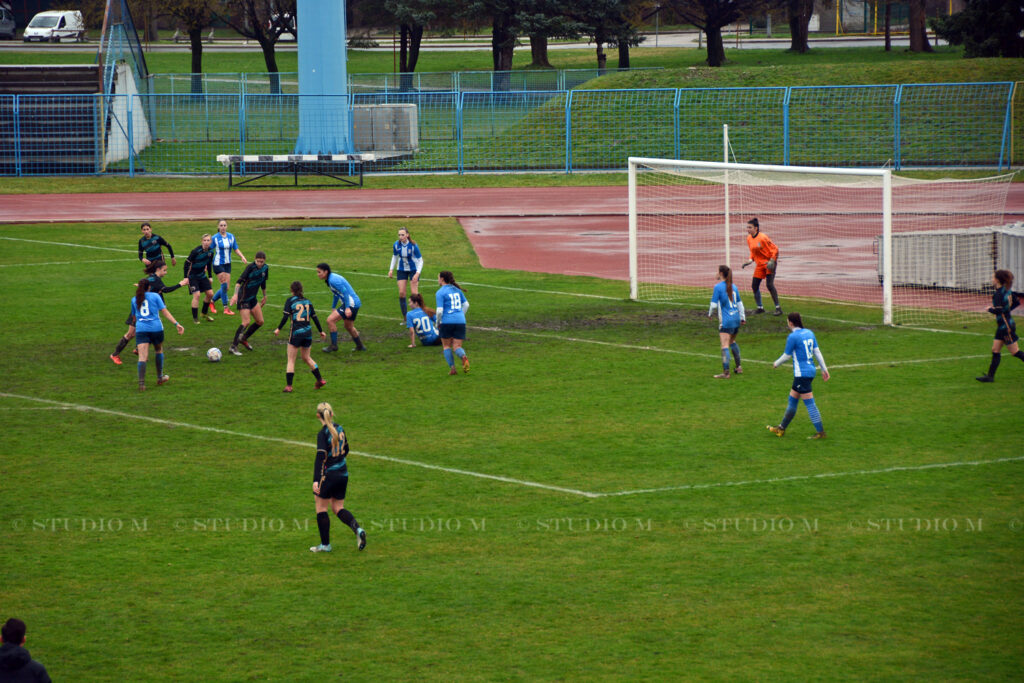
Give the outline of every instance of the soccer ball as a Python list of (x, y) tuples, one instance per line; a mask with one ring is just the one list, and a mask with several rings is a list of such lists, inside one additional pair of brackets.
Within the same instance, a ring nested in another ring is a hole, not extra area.
[(218, 348), (214, 347), (208, 350), (206, 354), (207, 358), (212, 362), (217, 362), (221, 360), (222, 356), (222, 352)]

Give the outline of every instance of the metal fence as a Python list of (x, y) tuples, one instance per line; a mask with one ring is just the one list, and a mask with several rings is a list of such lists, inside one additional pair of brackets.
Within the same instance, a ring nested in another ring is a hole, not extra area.
[[(629, 155), (718, 161), (722, 159), (722, 124), (729, 124), (733, 158), (741, 162), (846, 167), (1009, 167), (1014, 93), (1014, 82), (993, 83), (826, 87), (612, 90), (384, 92), (344, 96), (343, 108), (396, 105), (406, 116), (408, 130), (391, 130), (389, 140), (364, 132), (353, 139), (372, 140), (383, 159), (365, 167), (366, 172), (436, 172), (625, 170)], [(0, 175), (111, 173), (142, 174), (212, 174), (226, 171), (216, 160), (218, 154), (292, 154), (298, 134), (299, 94), (170, 92), (132, 95), (10, 96), (0, 97)]]

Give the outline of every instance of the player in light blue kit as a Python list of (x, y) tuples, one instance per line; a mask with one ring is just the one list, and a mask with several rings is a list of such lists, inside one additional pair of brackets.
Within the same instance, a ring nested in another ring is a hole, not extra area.
[(149, 347), (152, 343), (156, 355), (158, 386), (165, 383), (171, 378), (163, 372), (164, 355), (162, 351), (164, 332), (159, 316), (161, 311), (167, 319), (175, 325), (179, 335), (184, 333), (184, 327), (176, 321), (166, 306), (160, 294), (149, 290), (149, 279), (143, 279), (138, 282), (135, 295), (131, 300), (131, 314), (136, 318), (135, 332), (139, 355), (138, 368), (139, 391), (145, 391), (145, 378)]
[(769, 425), (767, 429), (781, 438), (798, 410), (798, 399), (803, 401), (816, 432), (810, 439), (822, 439), (826, 437), (820, 414), (815, 403), (812, 390), (812, 381), (816, 373), (815, 358), (822, 371), (822, 377), (827, 382), (831, 377), (812, 330), (804, 329), (800, 313), (788, 313), (788, 325), (791, 331), (788, 337), (784, 353), (772, 364), (776, 368), (792, 358), (794, 379), (789, 396), (787, 408), (781, 423), (776, 426)]
[(719, 320), (719, 331), (723, 372), (713, 376), (717, 379), (728, 379), (730, 375), (730, 367), (729, 354), (731, 350), (735, 363), (735, 374), (742, 374), (740, 351), (736, 339), (740, 326), (746, 323), (744, 305), (739, 295), (739, 291), (732, 281), (732, 271), (727, 265), (720, 265), (718, 269), (718, 282), (714, 287), (708, 313), (710, 318), (717, 308)]
[(401, 228), (398, 232), (398, 239), (393, 244), (393, 254), (387, 277), (392, 278), (397, 266), (397, 281), (400, 305), (403, 317), (407, 316), (406, 291), (406, 282), (411, 283), (411, 293), (414, 295), (418, 294), (418, 285), (423, 266), (423, 259), (419, 247), (415, 241), (411, 240), (407, 228)]
[(360, 338), (359, 331), (355, 328), (354, 323), (361, 305), (359, 297), (345, 278), (332, 272), (328, 264), (322, 262), (316, 266), (318, 277), (325, 282), (335, 298), (341, 305), (331, 312), (327, 320), (327, 324), (331, 339), (331, 345), (323, 348), (323, 352), (334, 352), (338, 351), (337, 340), (338, 334), (336, 321), (344, 319), (344, 325), (354, 342), (356, 351), (365, 351), (366, 347)]
[[(213, 302), (221, 299), (225, 315), (234, 315), (229, 306), (228, 285), (230, 281), (231, 265), (231, 251), (236, 252), (244, 264), (248, 263), (238, 246), (233, 234), (228, 232), (226, 220), (220, 220), (218, 224), (218, 232), (213, 235), (212, 246), (214, 252), (213, 265), (213, 272), (217, 277), (221, 287), (214, 296)], [(211, 302), (211, 311), (216, 313), (215, 307)]]
[(407, 348), (414, 348), (417, 336), (423, 346), (435, 346), (441, 343), (439, 331), (433, 319), (435, 313), (434, 309), (425, 308), (422, 296), (417, 293), (411, 295), (409, 300), (412, 307), (406, 314), (406, 323), (410, 333), (410, 343)]
[(440, 271), (437, 283), (442, 286), (436, 294), (436, 321), (441, 339), (444, 357), (450, 368), (449, 375), (457, 375), (454, 365), (454, 357), (458, 356), (461, 360), (464, 372), (469, 373), (470, 362), (461, 346), (466, 338), (466, 320), (465, 313), (469, 307), (468, 299), (450, 271)]

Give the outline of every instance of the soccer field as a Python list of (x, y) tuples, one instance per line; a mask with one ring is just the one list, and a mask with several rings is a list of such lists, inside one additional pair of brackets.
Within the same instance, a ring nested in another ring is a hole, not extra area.
[[(798, 310), (815, 333), (834, 377), (813, 387), (829, 438), (817, 442), (803, 406), (783, 439), (764, 430), (781, 419), (791, 379), (788, 369), (771, 370), (788, 333), (783, 318), (753, 315), (739, 335), (745, 373), (721, 382), (716, 324), (705, 316), (714, 272), (685, 306), (628, 302), (625, 282), (483, 269), (455, 220), (430, 220), (338, 220), (338, 231), (268, 231), (266, 221), (229, 224), (247, 258), (262, 248), (271, 266), (266, 324), (252, 339), (255, 351), (210, 364), (204, 352), (229, 346), (238, 316), (193, 325), (185, 292), (167, 294), (168, 307), (187, 329), (179, 338), (165, 322), (168, 384), (157, 387), (152, 359), (147, 392), (138, 394), (134, 358), (126, 348), (121, 368), (110, 362), (139, 276), (137, 224), (0, 226), (0, 420), (0, 570), (3, 616), (28, 622), (28, 647), (56, 680), (351, 680), (1005, 679), (1019, 676), (1024, 585), (1024, 460), (1020, 448), (1024, 365), (1005, 355), (994, 385), (973, 381), (989, 365), (990, 323), (941, 332), (881, 327), (879, 309), (788, 299), (784, 278), (777, 283), (785, 310)], [(420, 291), (432, 306), (438, 269), (452, 269), (468, 296), (470, 373), (449, 377), (439, 348), (410, 348), (387, 265), (397, 226), (408, 226), (428, 262)], [(325, 322), (331, 297), (313, 269), (322, 260), (347, 278), (364, 302), (356, 323), (370, 349), (355, 355), (342, 329), (337, 355), (312, 350), (328, 383), (320, 392), (300, 362), (292, 395), (283, 394), (286, 341), (272, 337), (292, 280), (299, 279)], [(369, 547), (360, 554), (351, 531), (332, 517), (330, 555), (308, 552), (318, 541), (310, 484), (315, 452), (317, 402), (331, 401), (351, 443), (347, 505), (368, 532)], [(216, 222), (155, 224), (179, 256), (164, 281), (177, 282), (185, 255)]]

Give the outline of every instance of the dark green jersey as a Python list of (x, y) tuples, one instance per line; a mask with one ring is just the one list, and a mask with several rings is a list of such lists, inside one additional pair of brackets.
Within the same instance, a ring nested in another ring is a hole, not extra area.
[(311, 335), (311, 321), (315, 323), (318, 331), (323, 331), (312, 303), (308, 299), (292, 295), (286, 302), (278, 329), (282, 328), (287, 321), (291, 319), (291, 333), (293, 337)]
[(254, 262), (250, 262), (242, 273), (238, 279), (237, 284), (241, 286), (239, 297), (239, 301), (245, 301), (257, 298), (259, 290), (262, 288), (265, 294), (269, 270), (268, 264), (264, 263), (263, 266), (257, 266)]
[(204, 250), (201, 244), (193, 249), (186, 260), (184, 267), (184, 276), (190, 279), (197, 279), (202, 277), (206, 274), (212, 277), (212, 264), (215, 252), (212, 248)]
[(150, 238), (140, 238), (138, 245), (139, 260), (147, 259), (151, 261), (163, 258), (161, 247), (166, 247), (171, 258), (174, 258), (173, 248), (160, 235), (152, 234)]
[(165, 285), (160, 277), (154, 274), (147, 276), (149, 291), (157, 293), (163, 298), (165, 293), (173, 292), (174, 291), (181, 287), (181, 285), (177, 284), (170, 286)]

